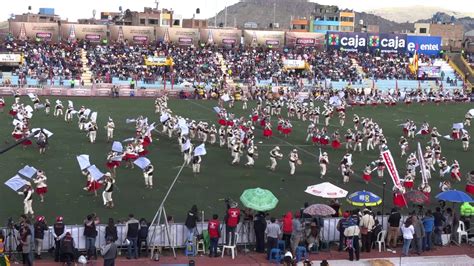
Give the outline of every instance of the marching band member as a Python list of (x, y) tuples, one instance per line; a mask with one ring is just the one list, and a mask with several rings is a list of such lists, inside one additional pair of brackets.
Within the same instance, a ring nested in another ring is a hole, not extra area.
[(293, 149), (291, 153), (289, 155), (290, 174), (290, 175), (294, 175), (295, 174), (296, 164), (301, 165), (301, 161), (299, 158), (298, 154), (298, 150), (297, 149)]
[[(187, 149), (183, 151), (184, 161), (186, 165), (189, 165), (190, 164), (192, 159), (193, 145), (191, 144), (188, 149)], [(185, 140), (184, 144), (186, 142)]]
[(39, 170), (38, 169), (36, 178), (32, 181), (36, 184), (36, 188), (35, 192), (40, 196), (40, 201), (43, 202), (44, 202), (44, 196), (48, 191), (46, 182), (47, 178), (42, 170)]
[(145, 180), (145, 184), (146, 188), (152, 189), (153, 187), (153, 178), (154, 166), (151, 164), (148, 165), (148, 166), (143, 169), (144, 178)]
[(97, 132), (98, 128), (96, 122), (91, 122), (89, 127), (88, 130), (88, 134), (90, 142), (91, 143), (95, 143), (96, 138), (97, 136)]
[(435, 171), (433, 157), (433, 153), (430, 146), (428, 146), (427, 145), (426, 150), (423, 156), (424, 157), (425, 163), (429, 170)]
[(24, 197), (23, 201), (24, 205), (24, 214), (27, 215), (29, 214), (33, 216), (34, 215), (33, 206), (32, 208), (33, 198), (33, 190), (30, 183), (28, 181), (28, 183), (24, 189), (20, 192), (18, 192), (19, 195), (23, 195)]
[(70, 122), (72, 121), (72, 113), (74, 110), (75, 109), (71, 106), (69, 106), (66, 111), (66, 113), (64, 117), (64, 121), (69, 123)]
[(232, 141), (234, 137), (234, 133), (232, 129), (232, 127), (228, 126), (226, 130), (227, 144), (227, 148), (230, 149), (231, 149), (233, 144), (232, 145)]
[(375, 161), (377, 168), (377, 175), (379, 178), (383, 178), (384, 177), (384, 173), (385, 167), (386, 167), (383, 159), (381, 155), (378, 160)]
[(325, 126), (328, 127), (329, 125), (329, 123), (331, 115), (331, 110), (329, 109), (325, 109), (323, 113), (323, 114), (325, 118)]
[(371, 180), (371, 175), (372, 169), (370, 164), (367, 164), (364, 169), (363, 176), (363, 178), (366, 184), (370, 184), (369, 183)]
[(416, 164), (417, 166), (418, 161), (414, 152), (408, 156), (408, 157), (406, 161), (407, 165), (407, 170), (410, 171), (415, 177), (416, 168)]
[(358, 148), (360, 153), (361, 151), (362, 153), (362, 148), (363, 136), (361, 132), (359, 130), (356, 135), (354, 149), (354, 151), (357, 151)]
[(470, 136), (467, 131), (464, 131), (462, 136), (461, 138), (463, 150), (466, 151), (469, 149), (469, 144)]
[(450, 170), (448, 165), (447, 161), (448, 160), (444, 157), (440, 159), (438, 163), (440, 177), (443, 178), (444, 178), (448, 171)]
[(115, 180), (112, 178), (111, 173), (107, 172), (104, 176), (105, 177), (104, 181), (101, 181), (105, 184), (104, 187), (104, 191), (102, 192), (102, 196), (104, 204), (105, 207), (106, 205), (106, 208), (113, 208), (114, 206), (113, 200), (112, 197), (112, 192), (113, 194)]
[(217, 130), (214, 124), (212, 125), (211, 126), (211, 127), (209, 131), (210, 140), (210, 144), (212, 145), (216, 143), (216, 140)]
[(226, 144), (226, 130), (224, 126), (220, 126), (219, 131), (219, 146), (222, 147)]
[(51, 108), (51, 104), (49, 100), (50, 99), (45, 99), (45, 112), (47, 116), (49, 116)]
[(83, 189), (83, 190), (91, 192), (94, 192), (94, 195), (97, 196), (97, 191), (101, 186), (101, 184), (97, 181), (93, 179), (91, 174), (87, 170), (83, 170), (82, 173), (87, 179), (86, 185)]
[(399, 143), (401, 150), (401, 157), (405, 156), (407, 155), (408, 145), (408, 141), (402, 136), (401, 135)]
[(0, 97), (0, 113), (3, 113), (4, 112), (5, 102), (4, 98), (2, 97)]
[(323, 152), (321, 156), (319, 158), (320, 174), (321, 174), (320, 178), (323, 179), (323, 178), (326, 174), (328, 165), (329, 165), (329, 160), (327, 152)]
[(415, 123), (412, 121), (411, 120), (410, 125), (408, 129), (408, 138), (410, 138), (414, 139), (415, 137), (415, 133), (417, 128)]
[(431, 137), (431, 145), (435, 145), (439, 144), (438, 136), (439, 137), (441, 137), (441, 134), (439, 134), (436, 127), (434, 127), (432, 128)]
[(240, 163), (240, 158), (243, 151), (242, 150), (243, 146), (239, 138), (237, 137), (234, 142), (233, 147), (232, 145), (232, 150), (231, 155), (232, 153), (233, 160), (231, 164), (234, 165)]
[(354, 130), (357, 131), (358, 129), (360, 119), (358, 115), (356, 114), (353, 115)]
[(257, 149), (257, 147), (253, 145), (249, 145), (248, 149), (247, 150), (247, 164), (246, 162), (245, 166), (254, 166), (255, 161), (254, 158), (257, 154), (256, 155)]
[(313, 130), (315, 127), (315, 125), (312, 121), (308, 126), (307, 130), (306, 131), (307, 135), (306, 138), (306, 142), (308, 142), (311, 138), (313, 134)]
[(280, 148), (279, 146), (275, 146), (270, 152), (270, 160), (271, 164), (270, 166), (270, 170), (274, 171), (276, 169), (277, 163), (277, 159), (281, 159), (283, 158), (283, 154), (280, 153)]
[(464, 125), (468, 127), (470, 127), (471, 123), (471, 121), (473, 117), (468, 111), (465, 115)]
[(87, 121), (87, 119), (85, 115), (83, 114), (79, 116), (78, 124), (79, 130), (83, 130), (85, 129), (85, 125)]
[(450, 168), (451, 173), (450, 174), (452, 179), (453, 179), (459, 182), (461, 181), (461, 176), (459, 164), (457, 160), (454, 160), (454, 161)]
[(339, 112), (339, 118), (340, 126), (343, 127), (344, 127), (345, 119), (346, 117), (345, 112)]
[(200, 172), (200, 165), (202, 161), (202, 160), (201, 156), (193, 154), (195, 153), (193, 151), (192, 164), (192, 168), (194, 175), (198, 175)]
[(59, 100), (56, 101), (56, 102), (54, 114), (55, 117), (62, 116), (63, 114), (63, 107), (64, 109), (62, 102)]
[(115, 125), (111, 117), (110, 119), (110, 116), (106, 126), (107, 134), (107, 142), (108, 142), (112, 141), (114, 137), (114, 133)]
[(350, 169), (350, 165), (346, 164), (342, 164), (341, 167), (341, 169), (343, 177), (343, 183), (348, 183), (350, 180), (350, 176), (353, 172), (354, 173), (352, 169)]
[(465, 189), (466, 192), (472, 195), (474, 195), (474, 170), (468, 174), (467, 181)]
[(37, 143), (39, 149), (39, 153), (42, 154), (44, 154), (46, 150), (48, 143), (48, 136), (42, 131), (44, 130), (40, 130), (36, 137), (37, 139), (36, 143)]
[(367, 144), (366, 149), (367, 151), (372, 150), (374, 150), (374, 143), (375, 131), (373, 129), (369, 129), (366, 135), (367, 140)]
[(345, 133), (346, 146), (345, 144), (346, 150), (353, 149), (352, 143), (353, 141), (353, 134), (351, 130), (352, 129), (348, 129), (346, 135)]

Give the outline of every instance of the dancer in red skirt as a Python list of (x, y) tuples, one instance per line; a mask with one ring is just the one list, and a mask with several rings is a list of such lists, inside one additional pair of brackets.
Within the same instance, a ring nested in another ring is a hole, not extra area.
[(271, 137), (273, 133), (272, 130), (270, 121), (269, 123), (268, 121), (265, 125), (265, 127), (263, 132), (263, 136), (267, 138), (267, 139)]
[(370, 182), (372, 177), (371, 176), (372, 169), (370, 164), (367, 164), (365, 167), (363, 174), (363, 178), (366, 184), (370, 184), (368, 183)]
[(472, 195), (474, 195), (474, 170), (470, 172), (468, 176), (466, 185), (465, 190), (468, 193)]
[(251, 115), (252, 124), (254, 124), (258, 121), (259, 117), (258, 112), (257, 110), (253, 110), (252, 117)]
[(101, 185), (101, 183), (93, 179), (90, 173), (86, 170), (85, 170), (81, 172), (83, 173), (82, 174), (87, 177), (87, 180), (86, 185), (83, 189), (86, 191), (93, 192), (96, 197), (98, 196), (97, 191), (98, 190), (100, 189)]
[(289, 120), (287, 120), (283, 123), (282, 132), (284, 135), (286, 139), (290, 133), (291, 135), (292, 130), (292, 126)]
[(429, 135), (430, 131), (430, 129), (429, 125), (426, 121), (422, 124), (421, 129), (421, 135), (426, 136), (424, 135)]
[(16, 141), (20, 140), (23, 136), (23, 132), (21, 126), (17, 125), (14, 129), (12, 133), (11, 134), (12, 136), (15, 140)]
[(116, 174), (116, 167), (117, 169), (120, 165), (120, 163), (121, 161), (117, 159), (121, 157), (120, 156), (117, 152), (111, 151), (110, 151), (107, 156), (107, 158), (106, 167), (111, 171), (115, 178)]
[(32, 181), (36, 184), (36, 193), (39, 195), (41, 203), (42, 202), (44, 202), (44, 196), (48, 191), (47, 185), (46, 182), (47, 178), (45, 175), (44, 171), (38, 169), (36, 178)]
[[(29, 139), (27, 139), (22, 142), (23, 149), (26, 149), (27, 147), (32, 145), (32, 141)], [(24, 131), (23, 134), (24, 135), (21, 137), (26, 138), (30, 135), (30, 132), (28, 131)]]
[(452, 179), (459, 182), (461, 181), (461, 175), (460, 168), (459, 164), (457, 160), (454, 160), (453, 164), (451, 166), (451, 172), (450, 174)]
[(281, 116), (278, 119), (277, 130), (281, 135), (283, 132), (283, 125), (285, 122), (285, 121)]
[(403, 182), (403, 186), (408, 190), (412, 190), (412, 189), (414, 185), (414, 177), (410, 171), (408, 171), (406, 175), (404, 180), (402, 180)]
[(332, 135), (332, 140), (331, 145), (333, 149), (339, 149), (341, 147), (340, 138), (338, 131), (336, 130)]
[(399, 188), (394, 187), (393, 190), (393, 204), (398, 207), (401, 208), (406, 207), (407, 205), (407, 203), (403, 195), (405, 193), (405, 189), (403, 188), (397, 189)]
[(430, 198), (431, 188), (429, 184), (427, 183), (422, 184), (418, 189), (427, 197), (427, 200), (424, 202), (427, 204), (431, 203), (430, 202)]
[(135, 151), (135, 149), (132, 143), (130, 143), (129, 145), (128, 143), (125, 153), (123, 154), (123, 158), (126, 162), (126, 167), (127, 169), (130, 166), (133, 170), (134, 166), (133, 161), (139, 157), (139, 156)]
[(457, 140), (460, 139), (460, 130), (456, 128), (453, 128), (452, 131), (451, 136), (453, 140)]

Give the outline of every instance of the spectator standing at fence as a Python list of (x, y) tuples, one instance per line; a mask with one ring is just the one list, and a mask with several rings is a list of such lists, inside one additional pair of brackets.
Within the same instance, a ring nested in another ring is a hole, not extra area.
[(343, 216), (338, 222), (337, 227), (336, 225), (338, 232), (339, 230), (339, 246), (338, 251), (343, 251), (345, 239), (344, 232), (347, 227), (348, 227), (349, 223), (350, 214), (349, 212), (345, 212), (344, 211)]
[(45, 232), (49, 230), (49, 229), (46, 223), (45, 218), (44, 216), (38, 216), (34, 225), (34, 229), (35, 247), (36, 254), (35, 258), (37, 259), (41, 259), (41, 254), (43, 243), (44, 236)]
[(292, 229), (291, 242), (292, 246), (291, 246), (293, 254), (296, 254), (296, 249), (299, 245), (302, 239), (304, 230), (303, 225), (302, 227), (300, 212), (296, 211), (294, 217), (292, 221)]
[(75, 249), (74, 240), (70, 232), (67, 232), (64, 237), (64, 238), (61, 239), (60, 245), (60, 249), (61, 257), (60, 256), (61, 261), (63, 261), (69, 266), (75, 261), (75, 255), (74, 257)]
[(32, 240), (32, 236), (31, 231), (28, 224), (24, 224), (23, 228), (22, 228), (19, 241), (21, 245), (21, 249), (23, 262), (23, 265), (29, 266), (33, 265), (33, 262), (30, 253), (32, 250), (32, 246), (31, 244)]
[(118, 250), (117, 246), (111, 236), (110, 238), (106, 238), (106, 245), (104, 245), (101, 249), (101, 253), (104, 259), (104, 266), (114, 266), (115, 264), (115, 260), (118, 254)]
[(231, 201), (233, 202), (227, 204), (228, 209), (224, 221), (225, 219), (226, 227), (226, 243), (227, 245), (232, 244), (234, 244), (236, 228), (239, 223), (241, 214), (240, 215), (240, 210), (238, 207), (238, 203), (234, 201)]
[(388, 219), (388, 225), (389, 225), (387, 237), (387, 244), (388, 248), (392, 248), (392, 249), (396, 248), (400, 227), (401, 214), (399, 213), (397, 208), (392, 208), (391, 213)]
[(93, 258), (97, 259), (96, 249), (95, 245), (96, 241), (96, 238), (98, 233), (96, 229), (96, 225), (99, 223), (99, 219), (94, 215), (96, 214), (91, 214), (86, 217), (86, 219), (84, 222), (84, 231), (83, 235), (85, 236), (85, 244), (87, 259), (90, 260), (92, 256)]
[(360, 259), (360, 252), (359, 239), (360, 229), (358, 225), (358, 221), (357, 212), (354, 212), (352, 216), (350, 217), (348, 222), (348, 226), (344, 231), (344, 235), (346, 238), (346, 245), (349, 255), (349, 260), (352, 261), (354, 260), (354, 254), (357, 261)]
[(199, 220), (198, 214), (198, 210), (196, 205), (193, 205), (189, 211), (188, 210), (187, 217), (185, 223), (185, 225), (188, 231), (187, 232), (187, 241), (192, 241), (196, 230), (197, 224), (198, 218)]
[[(139, 220), (135, 219), (133, 214), (129, 214), (129, 219), (126, 223), (126, 239), (130, 242), (127, 248), (127, 259), (133, 259), (131, 258), (137, 259), (138, 257), (137, 243), (138, 241), (138, 234), (140, 227)], [(133, 249), (133, 254), (132, 252)]]
[(434, 224), (434, 218), (431, 210), (430, 209), (426, 211), (425, 216), (422, 220), (423, 225), (425, 233), (425, 236), (423, 244), (423, 250), (426, 251), (430, 251), (432, 248), (432, 235)]
[(414, 228), (414, 232), (415, 232), (413, 239), (413, 247), (418, 255), (422, 255), (421, 254), (423, 247), (423, 241), (425, 234), (423, 223), (420, 220), (416, 214), (414, 210), (411, 214), (412, 216), (408, 219), (412, 219), (412, 224)]
[(217, 248), (220, 236), (220, 223), (218, 219), (218, 215), (214, 214), (212, 218), (208, 223), (208, 229), (210, 240), (210, 246), (209, 257), (218, 257), (217, 252)]
[(441, 236), (443, 232), (444, 225), (446, 221), (446, 219), (443, 215), (440, 207), (436, 207), (436, 210), (433, 216), (434, 216), (434, 244), (440, 246), (442, 246), (442, 241)]
[(371, 210), (365, 209), (364, 208), (363, 215), (360, 221), (360, 227), (362, 242), (362, 252), (370, 252), (371, 250), (371, 246), (372, 235), (371, 237), (373, 227), (375, 223), (373, 216), (370, 211)]
[(272, 216), (270, 220), (271, 223), (267, 225), (265, 232), (265, 233), (267, 237), (267, 260), (271, 259), (270, 258), (270, 255), (271, 249), (276, 248), (278, 243), (278, 239), (281, 234), (280, 226), (276, 223), (276, 219)]
[(264, 253), (265, 251), (265, 232), (267, 225), (264, 212), (259, 212), (255, 215), (254, 222), (254, 227), (256, 242), (256, 252), (259, 253)]
[(403, 256), (408, 256), (409, 248), (410, 250), (410, 245), (414, 237), (415, 231), (414, 227), (412, 224), (412, 219), (407, 219), (405, 223), (401, 228), (401, 231), (404, 239), (402, 253)]
[(142, 245), (144, 244), (146, 249), (148, 248), (148, 244), (147, 240), (149, 229), (149, 225), (145, 218), (141, 218), (139, 221), (140, 229), (139, 228), (138, 241), (138, 254), (140, 257), (141, 253)]
[(117, 228), (114, 222), (114, 220), (113, 218), (109, 218), (108, 221), (108, 223), (105, 229), (105, 239), (112, 239), (113, 241), (114, 242), (118, 240), (118, 235)]
[(65, 235), (66, 234), (65, 230), (65, 226), (63, 222), (63, 217), (61, 216), (56, 217), (56, 221), (53, 226), (53, 235), (55, 244), (54, 253), (55, 258), (55, 262), (59, 262), (60, 258), (60, 243), (62, 239)]
[(291, 245), (291, 236), (293, 231), (292, 214), (291, 212), (287, 212), (284, 216), (283, 218), (282, 227), (283, 234), (282, 239), (285, 243), (285, 247), (288, 249), (290, 249)]

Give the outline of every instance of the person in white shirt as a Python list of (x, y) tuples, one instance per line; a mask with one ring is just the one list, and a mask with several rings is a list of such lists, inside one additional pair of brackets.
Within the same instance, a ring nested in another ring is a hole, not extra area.
[(411, 241), (413, 240), (414, 236), (414, 227), (412, 224), (412, 223), (411, 219), (407, 219), (407, 220), (404, 225), (404, 226), (401, 227), (401, 231), (403, 236), (403, 247), (402, 252), (403, 256), (408, 256), (408, 254), (410, 247)]
[(40, 197), (40, 201), (43, 202), (44, 202), (44, 196), (47, 192), (47, 186), (46, 182), (47, 178), (42, 170), (38, 170), (37, 173), (37, 177), (33, 180), (36, 185), (36, 192)]
[(24, 202), (24, 214), (27, 215), (29, 214), (34, 215), (34, 212), (32, 207), (33, 197), (33, 190), (30, 183), (29, 185), (29, 182), (22, 192), (18, 192), (19, 195), (23, 195), (24, 197), (23, 204)]
[(107, 142), (111, 142), (109, 141), (113, 140), (114, 134), (115, 125), (112, 119), (110, 118), (109, 117), (109, 121), (108, 121), (106, 126), (107, 134)]

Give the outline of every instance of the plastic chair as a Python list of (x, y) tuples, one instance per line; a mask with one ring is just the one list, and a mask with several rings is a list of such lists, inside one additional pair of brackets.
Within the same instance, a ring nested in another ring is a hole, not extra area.
[(278, 248), (273, 248), (272, 250), (271, 248), (269, 262), (280, 263), (282, 258), (281, 256), (281, 252), (283, 252)]
[(285, 241), (281, 240), (278, 240), (277, 244), (277, 248), (281, 250), (281, 252), (284, 252), (286, 250), (285, 247)]
[(467, 238), (466, 239), (466, 244), (468, 241), (468, 233), (465, 229), (465, 225), (463, 221), (460, 221), (459, 224), (457, 231), (458, 235), (458, 244), (461, 244), (462, 242), (463, 237)]
[(308, 256), (308, 254), (306, 248), (303, 246), (298, 246), (296, 249), (296, 262), (298, 262), (302, 260), (302, 259), (306, 259)]
[(204, 240), (202, 239), (198, 241), (196, 245), (196, 253), (199, 254), (199, 252), (202, 252), (204, 256), (206, 254), (206, 250)]
[(379, 253), (381, 252), (383, 245), (383, 249), (384, 251), (386, 250), (385, 239), (387, 231), (386, 230), (382, 230), (377, 234), (377, 238), (375, 243), (378, 245)]
[(187, 241), (185, 249), (185, 256), (194, 256), (196, 255), (196, 251), (195, 246), (193, 242), (194, 241)]
[(237, 254), (237, 250), (236, 247), (239, 237), (239, 235), (235, 233), (234, 234), (235, 238), (234, 239), (234, 244), (227, 245), (223, 245), (221, 256), (223, 258), (226, 249), (230, 249), (232, 258), (233, 260)]

